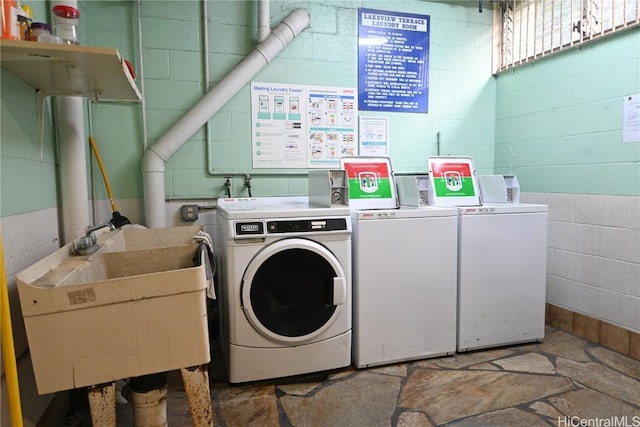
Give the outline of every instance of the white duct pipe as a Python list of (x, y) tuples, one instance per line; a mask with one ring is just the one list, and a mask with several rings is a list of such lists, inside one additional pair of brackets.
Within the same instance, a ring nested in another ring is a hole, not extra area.
[(259, 43), (249, 55), (243, 60), (197, 103), (154, 144), (145, 151), (142, 165), (143, 177), (145, 224), (151, 228), (160, 228), (166, 226), (165, 204), (165, 185), (164, 178), (165, 164), (184, 144), (192, 136), (263, 68), (301, 32), (309, 25), (309, 16), (306, 10), (298, 9), (289, 14), (269, 35), (263, 42)]
[[(83, 99), (79, 97), (68, 97), (58, 96), (56, 100), (56, 113), (60, 159), (61, 210), (63, 233), (63, 245), (84, 234), (90, 224), (87, 176), (86, 140), (84, 132), (84, 118)], [(76, 0), (68, 1), (50, 1), (50, 7), (60, 4), (79, 8)]]
[[(203, 0), (202, 5), (203, 22), (202, 24), (203, 32), (202, 30), (203, 46), (203, 61), (204, 83), (205, 92), (208, 92), (210, 88), (210, 79), (209, 81), (210, 73), (209, 50), (209, 41), (208, 34), (209, 30), (208, 19), (209, 14), (208, 9), (208, 4), (207, 0)], [(209, 129), (210, 121), (207, 122), (206, 136), (208, 140), (210, 134)]]
[(142, 133), (143, 149), (146, 150), (148, 141), (147, 120), (146, 115), (146, 103), (144, 95), (145, 93), (144, 76), (145, 76), (142, 43), (142, 0), (137, 0), (136, 10), (137, 24), (138, 59), (138, 75), (142, 77), (138, 79), (139, 81), (139, 87), (142, 97), (140, 105), (142, 120)]
[(60, 160), (61, 209), (63, 232), (63, 245), (84, 234), (90, 224), (86, 161), (86, 149), (84, 132), (83, 107), (83, 99), (78, 97), (63, 97), (59, 96), (56, 100), (56, 111)]
[(257, 32), (258, 42), (264, 41), (271, 31), (270, 26), (270, 9), (269, 0), (258, 0), (258, 23)]

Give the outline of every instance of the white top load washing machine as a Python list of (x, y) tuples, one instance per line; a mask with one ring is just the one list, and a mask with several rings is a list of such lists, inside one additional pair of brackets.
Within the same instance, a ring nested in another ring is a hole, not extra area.
[(352, 210), (353, 244), (353, 295), (354, 299), (353, 342), (353, 362), (359, 368), (444, 355), (455, 352), (456, 344), (457, 246), (457, 212), (455, 208), (426, 207), (376, 210)]
[[(544, 338), (546, 286), (547, 205), (519, 204), (519, 185), (514, 175), (485, 175), (479, 184), (471, 157), (447, 157), (436, 156), (428, 158), (430, 191), (428, 196), (437, 206), (457, 206), (459, 216), (458, 227), (458, 326), (457, 351), (463, 352), (469, 350), (540, 340)], [(484, 203), (488, 201), (502, 200), (502, 203)]]
[(457, 351), (462, 351), (540, 340), (544, 338), (546, 288), (547, 206), (531, 204), (484, 204), (480, 206), (459, 207), (458, 298), (458, 330)]
[(307, 197), (266, 197), (246, 199), (218, 199), (217, 246), (219, 253), (219, 265), (221, 313), (221, 336), (229, 383), (236, 383), (308, 373), (350, 366), (351, 357), (351, 226), (348, 208), (309, 208)]

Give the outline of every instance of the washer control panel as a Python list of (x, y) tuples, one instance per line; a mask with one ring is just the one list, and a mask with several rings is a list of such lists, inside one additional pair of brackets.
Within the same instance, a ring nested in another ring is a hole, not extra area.
[(337, 218), (292, 219), (274, 220), (261, 220), (239, 221), (234, 221), (234, 238), (239, 239), (248, 238), (252, 239), (264, 237), (270, 234), (291, 234), (310, 233), (325, 232), (350, 231), (348, 218), (342, 217)]

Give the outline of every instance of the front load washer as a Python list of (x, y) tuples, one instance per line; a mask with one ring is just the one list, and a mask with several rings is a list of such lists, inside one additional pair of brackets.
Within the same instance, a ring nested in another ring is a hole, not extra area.
[(218, 199), (217, 246), (219, 253), (219, 266), (221, 314), (221, 338), (229, 382), (238, 383), (328, 370), (349, 366), (351, 357), (351, 230), (349, 208), (309, 208), (307, 197), (265, 197), (245, 199)]

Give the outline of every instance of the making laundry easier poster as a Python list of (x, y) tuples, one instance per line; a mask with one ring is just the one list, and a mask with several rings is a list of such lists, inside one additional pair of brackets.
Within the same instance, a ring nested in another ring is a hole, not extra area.
[(253, 168), (306, 168), (306, 87), (299, 85), (291, 85), (268, 83), (251, 83), (252, 137)]
[(327, 87), (251, 82), (252, 135), (252, 163), (254, 168), (338, 168), (342, 155), (357, 155), (357, 97), (355, 88)]

